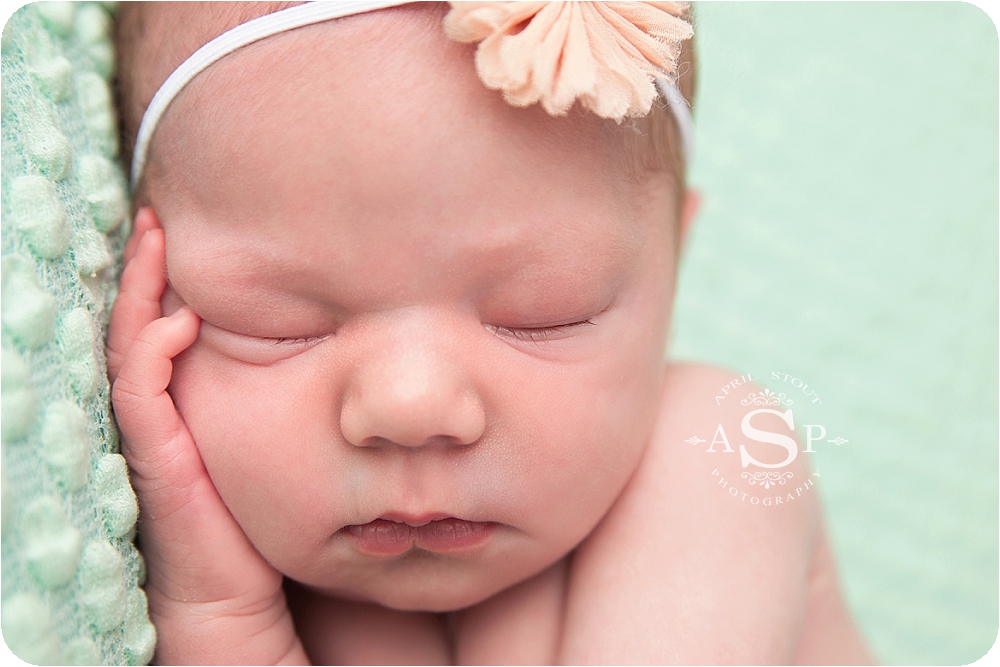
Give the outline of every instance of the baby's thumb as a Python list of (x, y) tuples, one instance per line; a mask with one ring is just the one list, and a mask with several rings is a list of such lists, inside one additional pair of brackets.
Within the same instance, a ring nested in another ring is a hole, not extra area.
[(140, 536), (150, 570), (148, 589), (151, 601), (164, 599), (194, 603), (236, 599), (235, 608), (242, 609), (242, 600), (261, 601), (271, 604), (280, 597), (282, 578), (259, 555), (232, 517), (211, 481), (193, 438), (167, 391), (173, 368), (172, 359), (196, 340), (201, 320), (186, 305), (171, 316), (155, 320), (142, 329), (128, 353), (113, 388), (112, 396), (123, 439), (122, 450), (132, 470), (132, 482), (140, 502)]
[[(123, 451), (133, 471), (133, 482), (142, 496), (166, 483), (178, 490), (202, 468), (202, 463), (185, 425), (166, 390), (171, 380), (174, 357), (192, 344), (198, 335), (200, 320), (190, 308), (185, 306), (169, 317), (156, 319), (144, 327), (128, 351), (112, 390), (115, 415), (123, 434)], [(141, 498), (147, 502), (153, 499)]]

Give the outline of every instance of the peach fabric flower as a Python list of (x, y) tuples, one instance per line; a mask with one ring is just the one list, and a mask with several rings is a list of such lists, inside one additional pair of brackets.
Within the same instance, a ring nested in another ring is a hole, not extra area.
[(598, 116), (617, 120), (647, 114), (657, 96), (656, 77), (675, 81), (681, 42), (693, 35), (686, 2), (451, 2), (452, 8), (445, 19), (445, 29), (450, 38), (464, 42), (479, 42), (475, 66), (485, 86), (502, 91), (506, 100), (514, 106), (527, 106), (537, 102), (551, 115), (565, 115), (577, 99)]

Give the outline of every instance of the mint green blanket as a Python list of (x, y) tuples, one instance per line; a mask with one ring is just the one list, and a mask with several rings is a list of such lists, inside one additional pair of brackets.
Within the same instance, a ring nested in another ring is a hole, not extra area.
[(705, 206), (693, 232), (680, 281), (672, 349), (675, 356), (706, 360), (765, 375), (774, 370), (803, 378), (822, 395), (822, 407), (802, 414), (836, 431), (848, 444), (821, 444), (813, 458), (849, 601), (879, 660), (892, 664), (964, 664), (978, 659), (993, 645), (998, 630), (998, 31), (984, 11), (963, 3), (703, 3), (695, 6), (700, 65), (696, 120), (696, 156), (690, 181), (705, 192)]
[(2, 461), (2, 631), (7, 646), (23, 660), (37, 664), (148, 664), (156, 642), (141, 588), (143, 561), (132, 543), (137, 507), (112, 421), (104, 359), (103, 335), (126, 225), (125, 181), (117, 159), (117, 130), (108, 81), (113, 67), (109, 13), (98, 3), (49, 3), (27, 5), (7, 20), (2, 37)]

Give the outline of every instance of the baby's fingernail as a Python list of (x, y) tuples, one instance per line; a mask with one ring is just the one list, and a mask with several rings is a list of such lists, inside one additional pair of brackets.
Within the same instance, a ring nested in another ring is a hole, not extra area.
[(144, 254), (144, 250), (143, 250), (145, 242), (148, 236), (148, 230), (147, 232), (143, 232), (142, 236), (140, 236), (137, 243), (133, 246), (134, 250), (132, 255), (132, 259), (139, 255)]
[(182, 316), (191, 310), (189, 306), (185, 305), (179, 308), (167, 317), (172, 318), (177, 318)]

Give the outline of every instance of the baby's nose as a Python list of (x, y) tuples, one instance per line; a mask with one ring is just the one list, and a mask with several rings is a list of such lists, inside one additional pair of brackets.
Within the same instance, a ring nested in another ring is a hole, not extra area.
[(411, 321), (388, 323), (389, 330), (378, 336), (378, 346), (372, 346), (356, 368), (346, 391), (340, 417), (341, 431), (346, 440), (356, 446), (366, 447), (393, 444), (406, 447), (469, 445), (479, 440), (485, 428), (485, 411), (469, 377), (463, 371), (459, 340), (447, 336), (434, 322), (411, 317)]

